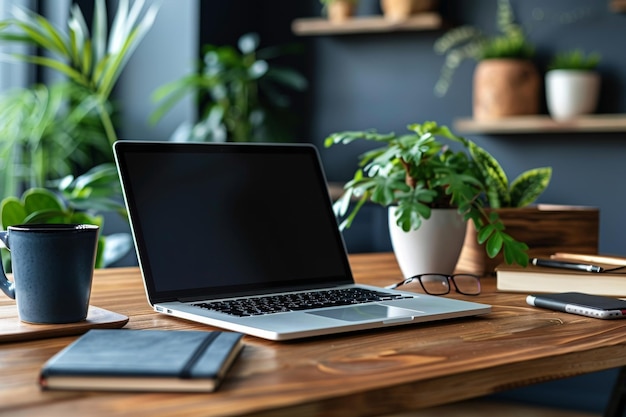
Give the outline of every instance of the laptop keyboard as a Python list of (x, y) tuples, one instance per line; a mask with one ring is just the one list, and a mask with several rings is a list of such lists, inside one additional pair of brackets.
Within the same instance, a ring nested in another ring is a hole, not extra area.
[(206, 309), (241, 317), (321, 308), (359, 304), (380, 301), (386, 301), (405, 298), (412, 298), (411, 296), (367, 289), (357, 287), (353, 288), (292, 293), (259, 297), (234, 299), (206, 302), (193, 303), (192, 305)]

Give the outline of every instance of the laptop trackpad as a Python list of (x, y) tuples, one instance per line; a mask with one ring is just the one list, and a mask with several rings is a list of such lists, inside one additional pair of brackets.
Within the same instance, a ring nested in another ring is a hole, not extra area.
[(369, 304), (365, 305), (361, 305), (337, 308), (315, 311), (305, 312), (310, 314), (352, 322), (357, 321), (384, 320), (395, 319), (404, 317), (411, 318), (417, 315), (423, 314), (423, 312), (419, 311), (381, 305), (375, 304)]

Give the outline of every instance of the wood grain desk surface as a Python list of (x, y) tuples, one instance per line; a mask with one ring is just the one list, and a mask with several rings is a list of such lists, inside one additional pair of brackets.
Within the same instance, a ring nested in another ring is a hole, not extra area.
[[(496, 293), (494, 278), (484, 278), (484, 294), (470, 299), (493, 305), (493, 313), (479, 317), (413, 325), (291, 342), (273, 342), (245, 336), (246, 347), (218, 392), (203, 394), (41, 391), (37, 383), (39, 369), (47, 359), (76, 338), (66, 337), (0, 344), (0, 415), (67, 416), (71, 415), (194, 416), (249, 415), (294, 416), (320, 415), (335, 416), (388, 414), (457, 401), (530, 384), (626, 365), (626, 320), (605, 321), (538, 309), (526, 305), (524, 294)], [(139, 271), (135, 268), (116, 268), (96, 271), (90, 304), (129, 316), (130, 320), (125, 328), (144, 329), (208, 329), (202, 325), (154, 313), (147, 303)], [(393, 254), (351, 255), (355, 280), (370, 284), (385, 285), (399, 280), (400, 274)], [(0, 304), (13, 302), (2, 296)]]

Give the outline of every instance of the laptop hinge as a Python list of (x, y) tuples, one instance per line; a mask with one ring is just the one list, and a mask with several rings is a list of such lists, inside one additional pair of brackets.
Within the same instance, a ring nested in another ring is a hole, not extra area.
[(341, 282), (343, 283), (329, 284), (328, 283), (317, 285), (309, 285), (298, 288), (292, 286), (281, 288), (273, 288), (265, 290), (255, 290), (233, 293), (225, 293), (205, 295), (199, 295), (191, 297), (181, 297), (177, 298), (177, 301), (185, 303), (206, 300), (232, 298), (256, 296), (274, 295), (278, 293), (299, 292), (311, 290), (327, 289), (353, 284), (349, 282)]

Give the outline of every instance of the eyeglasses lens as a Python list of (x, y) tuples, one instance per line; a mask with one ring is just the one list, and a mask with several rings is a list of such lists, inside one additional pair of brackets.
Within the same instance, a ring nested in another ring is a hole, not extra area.
[(441, 295), (446, 294), (450, 292), (450, 284), (448, 280), (447, 276), (443, 275), (431, 274), (425, 274), (420, 277), (422, 286), (427, 293), (434, 295)]
[(453, 281), (456, 286), (458, 291), (463, 294), (471, 295), (475, 295), (480, 294), (480, 282), (478, 278), (474, 275), (462, 274), (458, 274), (453, 276)]

